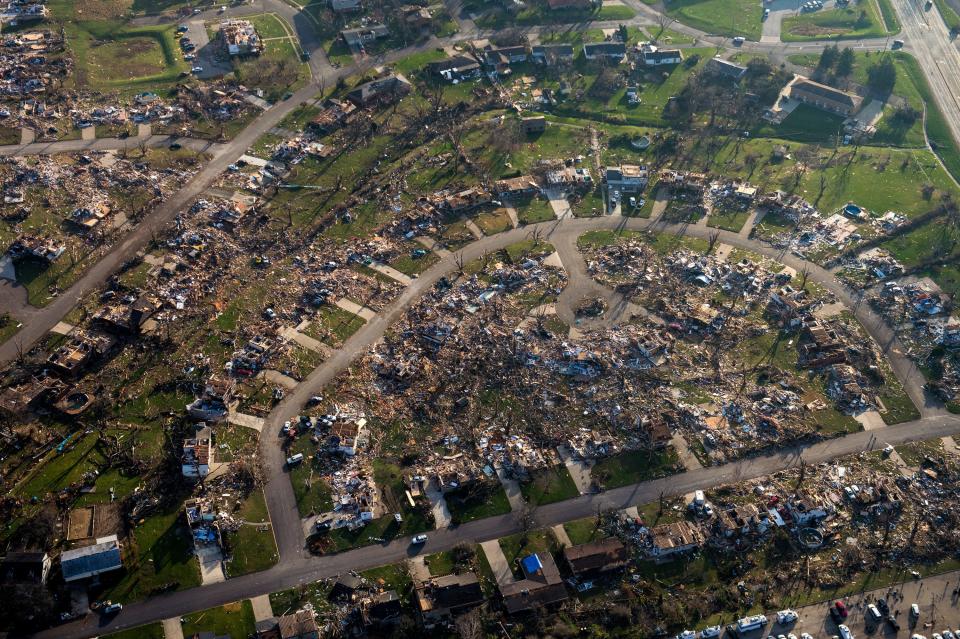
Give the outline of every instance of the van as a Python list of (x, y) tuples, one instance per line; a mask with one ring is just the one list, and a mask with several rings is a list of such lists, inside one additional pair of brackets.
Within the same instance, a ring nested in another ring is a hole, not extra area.
[(741, 635), (764, 627), (767, 623), (767, 618), (763, 615), (754, 615), (739, 619), (735, 625), (736, 633)]
[(882, 615), (876, 605), (872, 604), (867, 606), (867, 615), (870, 620), (874, 623), (879, 623), (882, 619)]
[(302, 453), (298, 453), (286, 459), (287, 465), (291, 467), (302, 463), (304, 459), (304, 455)]

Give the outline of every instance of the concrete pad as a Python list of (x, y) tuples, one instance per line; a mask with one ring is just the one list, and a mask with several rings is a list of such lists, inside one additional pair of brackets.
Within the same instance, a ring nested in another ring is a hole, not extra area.
[(34, 142), (36, 136), (36, 132), (32, 129), (28, 128), (21, 128), (21, 139), (20, 141), (21, 145), (25, 145), (30, 144)]
[(223, 559), (222, 552), (218, 545), (213, 544), (196, 549), (196, 553), (200, 566), (202, 585), (225, 582), (225, 576), (222, 563)]
[(211, 481), (228, 473), (230, 466), (230, 462), (214, 462), (210, 464), (210, 471), (206, 478), (207, 481)]
[(265, 369), (256, 376), (285, 388), (288, 390), (294, 389), (299, 383), (298, 381), (278, 371), (270, 369)]
[(702, 466), (697, 458), (690, 449), (688, 444), (684, 437), (679, 432), (675, 432), (672, 436), (671, 443), (677, 452), (681, 461), (687, 470), (699, 470)]
[(558, 252), (555, 251), (542, 260), (544, 261), (541, 263), (545, 266), (550, 266), (562, 269), (564, 268), (561, 258)]
[(269, 595), (259, 595), (250, 599), (252, 605), (255, 621), (259, 622), (270, 618), (274, 616), (270, 602)]
[(871, 411), (865, 411), (853, 417), (863, 426), (865, 430), (876, 430), (886, 428), (886, 425), (878, 411), (875, 410)]
[(473, 221), (468, 219), (464, 223), (466, 227), (476, 239), (481, 239), (484, 237), (484, 233), (482, 231)]
[(535, 307), (528, 312), (528, 317), (533, 317), (535, 318), (541, 315), (545, 316), (554, 315), (556, 314), (556, 303), (550, 303)]
[(558, 524), (551, 527), (553, 533), (561, 547), (569, 547), (574, 545), (562, 524)]
[(406, 286), (412, 282), (412, 278), (405, 274), (389, 266), (377, 262), (373, 262), (368, 267)]
[(162, 620), (162, 626), (165, 639), (184, 639), (182, 627), (179, 617), (170, 618)]
[(91, 126), (89, 127), (81, 128), (81, 139), (87, 141), (91, 141), (96, 139), (96, 132), (95, 127)]
[(651, 221), (659, 219), (662, 217), (669, 203), (669, 189), (663, 187), (659, 187), (654, 195), (654, 202), (651, 211), (650, 219)]
[(251, 94), (244, 95), (244, 100), (264, 110), (268, 110), (271, 106), (270, 103), (263, 99)]
[(137, 138), (148, 138), (152, 136), (152, 125), (149, 123), (138, 123)]
[(955, 455), (960, 454), (960, 450), (957, 445), (953, 437), (949, 436), (946, 436), (941, 439), (944, 449), (947, 454), (953, 454)]
[(733, 248), (731, 245), (723, 243), (718, 243), (715, 249), (715, 253), (714, 254), (717, 260), (721, 262), (726, 262), (729, 255), (732, 252)]
[(351, 313), (360, 317), (366, 321), (373, 319), (377, 313), (368, 307), (360, 305), (346, 298), (341, 298), (334, 302), (336, 306)]
[(497, 584), (501, 587), (507, 585), (514, 583), (515, 579), (510, 568), (497, 539), (480, 543)]
[(761, 222), (767, 211), (767, 209), (754, 209), (738, 233), (738, 235), (748, 239), (754, 227)]
[(264, 423), (262, 418), (251, 415), (230, 411), (227, 418), (228, 423), (253, 429), (259, 432), (261, 431)]
[(846, 306), (841, 302), (836, 302), (822, 305), (812, 312), (815, 317), (823, 319), (836, 316), (846, 309)]
[(566, 196), (562, 191), (555, 189), (548, 189), (545, 193), (557, 219), (566, 219), (573, 218), (572, 210)]
[(496, 470), (497, 475), (505, 491), (512, 510), (517, 511), (523, 509), (525, 504), (520, 488), (519, 483), (514, 479), (508, 477), (505, 471), (502, 467), (497, 467)]
[(592, 482), (591, 470), (593, 464), (586, 460), (576, 458), (566, 446), (562, 445), (557, 447), (557, 451), (560, 458), (563, 462), (578, 489), (580, 494), (585, 494), (591, 492)]
[(453, 253), (447, 249), (442, 247), (437, 241), (432, 238), (424, 236), (419, 236), (412, 239), (427, 249), (435, 253), (442, 258), (450, 257)]
[(426, 563), (426, 557), (422, 555), (419, 555), (412, 558), (409, 563), (411, 579), (415, 585), (427, 581), (429, 581), (432, 575)]
[(51, 330), (51, 332), (62, 335), (67, 335), (74, 331), (77, 328), (73, 325), (62, 321), (59, 321)]
[(431, 510), (435, 520), (435, 529), (446, 528), (452, 524), (452, 516), (450, 512), (444, 496), (434, 481), (430, 481), (425, 491), (425, 493), (431, 504)]
[(514, 207), (510, 205), (505, 203), (503, 208), (505, 209), (511, 221), (512, 226), (516, 229), (519, 225), (518, 213)]
[(3, 255), (0, 259), (0, 279), (5, 279), (16, 283), (16, 268), (13, 259), (8, 255)]
[(243, 154), (239, 159), (253, 166), (256, 166), (262, 168), (268, 165), (268, 160), (246, 154)]
[(637, 519), (640, 517), (639, 512), (637, 506), (632, 506), (623, 510), (623, 512), (633, 519)]
[(297, 330), (297, 329), (308, 326), (310, 321), (306, 320), (296, 327), (298, 328), (284, 327), (277, 332), (284, 338), (294, 342), (307, 349), (321, 354), (326, 358), (330, 357), (333, 351), (330, 347), (316, 339)]

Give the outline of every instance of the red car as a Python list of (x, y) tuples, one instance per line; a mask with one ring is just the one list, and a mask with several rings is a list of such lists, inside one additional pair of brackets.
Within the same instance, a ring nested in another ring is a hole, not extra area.
[(835, 607), (842, 618), (846, 618), (848, 615), (848, 609), (842, 601), (838, 600), (835, 603)]

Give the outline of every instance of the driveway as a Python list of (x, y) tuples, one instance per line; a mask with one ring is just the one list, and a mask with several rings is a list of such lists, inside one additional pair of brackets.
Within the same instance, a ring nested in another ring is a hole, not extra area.
[[(186, 35), (197, 48), (193, 52), (198, 57), (190, 65), (203, 67), (203, 71), (195, 75), (202, 79), (208, 79), (221, 76), (233, 70), (232, 64), (227, 60), (221, 60), (217, 57), (221, 50), (217, 42), (211, 42), (205, 27), (205, 20), (200, 17), (189, 19), (185, 24), (188, 28)], [(181, 49), (180, 55), (184, 55)]]

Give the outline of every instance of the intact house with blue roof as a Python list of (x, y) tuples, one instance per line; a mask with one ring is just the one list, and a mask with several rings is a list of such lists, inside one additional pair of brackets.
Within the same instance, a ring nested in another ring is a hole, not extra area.
[(98, 538), (95, 544), (63, 552), (60, 557), (61, 569), (65, 582), (71, 582), (95, 576), (121, 568), (122, 562), (120, 546), (117, 535)]

